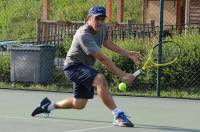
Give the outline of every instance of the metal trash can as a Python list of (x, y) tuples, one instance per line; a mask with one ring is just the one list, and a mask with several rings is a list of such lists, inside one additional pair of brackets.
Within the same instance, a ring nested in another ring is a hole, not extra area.
[(55, 68), (54, 67), (54, 60), (55, 48), (54, 46), (46, 45), (31, 45), (25, 44), (27, 45), (22, 45), (14, 47), (11, 48), (11, 81), (14, 82), (23, 82), (39, 84), (49, 84), (53, 82), (53, 76)]

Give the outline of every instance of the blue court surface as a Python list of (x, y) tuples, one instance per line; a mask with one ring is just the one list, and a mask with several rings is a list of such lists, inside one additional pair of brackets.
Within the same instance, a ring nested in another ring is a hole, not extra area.
[(96, 95), (94, 99), (89, 101), (86, 108), (83, 110), (56, 110), (47, 118), (43, 115), (36, 117), (31, 117), (30, 115), (32, 111), (40, 102), (44, 97), (49, 97), (53, 101), (58, 101), (70, 96), (73, 94), (63, 93), (47, 92), (31, 91), (9, 90), (0, 90), (0, 132), (200, 132), (200, 100), (175, 99), (163, 98), (134, 97), (126, 97), (118, 96), (114, 97), (115, 100), (119, 108), (123, 109), (130, 116), (130, 120), (135, 123), (135, 128), (125, 128), (112, 126), (113, 115), (102, 103), (100, 99)]

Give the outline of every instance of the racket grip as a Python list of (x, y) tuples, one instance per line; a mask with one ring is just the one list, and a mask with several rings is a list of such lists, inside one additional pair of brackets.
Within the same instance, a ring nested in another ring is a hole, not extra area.
[(141, 75), (139, 74), (143, 71), (140, 69), (133, 73), (133, 76), (136, 77), (139, 75)]

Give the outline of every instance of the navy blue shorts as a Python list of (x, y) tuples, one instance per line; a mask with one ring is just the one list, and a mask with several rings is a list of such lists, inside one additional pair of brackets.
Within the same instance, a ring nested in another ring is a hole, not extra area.
[(89, 66), (81, 64), (74, 64), (64, 69), (64, 74), (65, 72), (66, 77), (72, 81), (73, 81), (73, 90), (74, 96), (75, 98), (92, 99), (94, 95), (94, 87), (92, 85), (95, 78), (98, 72), (93, 68)]

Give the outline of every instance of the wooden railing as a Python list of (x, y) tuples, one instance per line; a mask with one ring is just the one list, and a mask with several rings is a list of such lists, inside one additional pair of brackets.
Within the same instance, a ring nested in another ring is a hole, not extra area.
[[(66, 37), (71, 41), (73, 37), (79, 27), (85, 23), (83, 21), (79, 22), (57, 21), (41, 21), (38, 18), (37, 23), (37, 42), (41, 43), (45, 43), (57, 45), (60, 45)], [(110, 35), (112, 40), (123, 40), (127, 38), (141, 38), (143, 39), (150, 38), (156, 34), (158, 35), (159, 27), (155, 26), (154, 22), (153, 22), (146, 24), (136, 24), (130, 21), (128, 23), (116, 24), (108, 24), (109, 32)], [(193, 28), (197, 29), (200, 34), (200, 24), (194, 24), (192, 25), (165, 25), (164, 28), (164, 37), (168, 36), (172, 36), (172, 32), (181, 33), (185, 31)]]
[[(40, 21), (40, 19), (38, 19), (37, 22), (37, 42), (41, 42), (52, 43), (56, 45), (57, 45), (61, 44), (63, 40), (66, 36), (70, 39), (72, 39), (76, 31), (80, 26), (84, 24), (84, 22), (68, 22), (64, 21), (60, 22), (52, 21)], [(109, 32), (110, 36), (111, 34), (111, 39), (114, 40), (129, 38), (134, 37), (136, 37), (143, 38), (148, 37), (148, 39), (155, 30), (155, 26), (151, 24), (135, 24), (131, 22), (127, 22), (129, 23), (119, 24), (108, 24)]]

